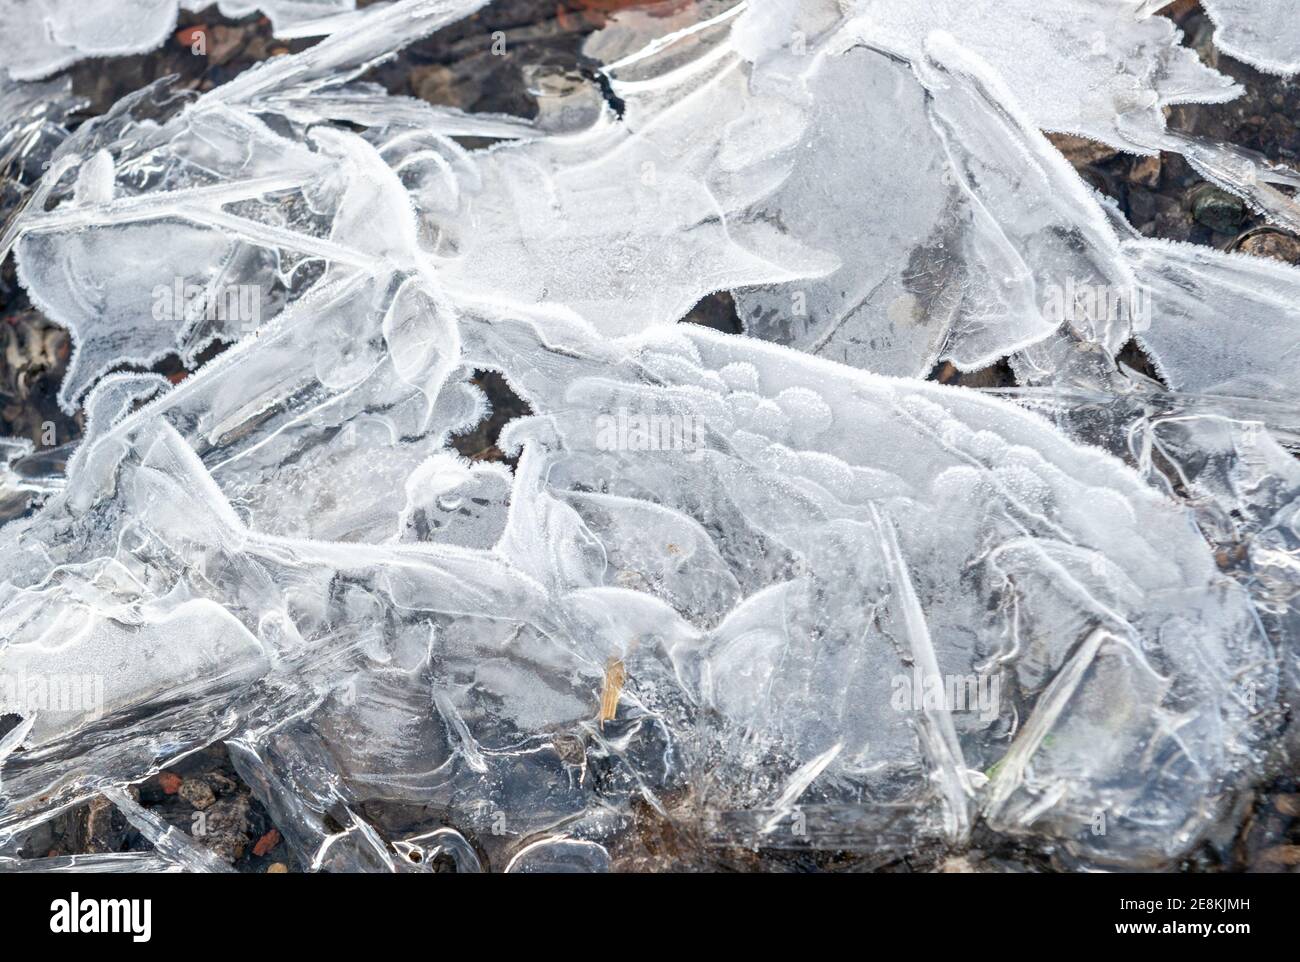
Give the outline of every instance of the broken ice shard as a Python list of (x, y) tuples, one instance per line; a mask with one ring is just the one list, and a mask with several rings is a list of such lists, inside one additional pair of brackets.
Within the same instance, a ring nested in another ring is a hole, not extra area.
[[(1036, 128), (1073, 130), (1142, 150), (1164, 135), (1160, 105), (1231, 93), (1137, 3), (968, 5), (703, 4), (697, 22), (657, 35), (655, 17), (617, 20), (590, 43), (607, 56), (610, 99), (574, 128), (430, 108), (359, 80), (377, 59), (482, 4), (412, 0), (360, 14), (355, 27), (192, 98), (149, 87), (70, 136), (6, 235), (30, 300), (74, 333), (79, 351), (59, 400), (86, 413), (86, 430), (63, 474), (31, 464), (30, 446), (6, 445), (0, 485), (0, 677), (38, 682), (0, 687), (0, 714), (18, 719), (0, 735), (0, 868), (26, 831), (102, 793), (155, 849), (152, 856), (47, 867), (224, 869), (211, 851), (165, 824), (128, 790), (176, 759), (219, 741), (306, 870), (411, 871), (443, 858), (465, 871), (601, 870), (678, 864), (642, 843), (645, 822), (668, 823), (688, 841), (679, 861), (704, 866), (730, 852), (846, 851), (872, 864), (966, 847), (977, 824), (1072, 867), (1167, 868), (1197, 844), (1262, 768), (1294, 681), (1294, 470), (1272, 434), (1256, 447), (1238, 404), (1284, 393), (1293, 269), (1141, 239), (1080, 182)], [(501, 431), (502, 462), (465, 461), (451, 445), (489, 412), (472, 373), (496, 371), (532, 412)], [(1048, 285), (1152, 292), (1160, 306), (1149, 314), (1051, 316)], [(1030, 386), (1004, 397), (919, 380), (940, 357), (972, 368), (1004, 356)], [(676, 323), (704, 294), (735, 288), (746, 335)], [(1167, 381), (1134, 377), (1115, 357), (1135, 334)], [(199, 369), (176, 385), (141, 368), (170, 352)], [(1236, 538), (1260, 577), (1241, 577), (1218, 554)], [(1216, 353), (1226, 316), (1241, 315), (1251, 337)], [(1086, 421), (1078, 393), (1115, 409)], [(1063, 48), (1072, 69), (1032, 75)], [(1009, 21), (1031, 40), (1012, 51)]]
[(1225, 53), (1265, 71), (1287, 75), (1300, 72), (1300, 24), (1296, 20), (1294, 6), (1284, 0), (1204, 0), (1203, 7), (1217, 25), (1214, 41)]
[[(98, 0), (90, 5), (80, 0), (6, 0), (0, 4), (0, 72), (22, 81), (43, 78), (84, 58), (120, 56), (150, 51), (160, 46), (176, 25), (178, 9), (199, 11), (213, 4), (206, 0)], [(356, 0), (218, 0), (216, 6), (224, 17), (239, 18), (260, 11), (268, 15), (276, 32), (354, 9)]]

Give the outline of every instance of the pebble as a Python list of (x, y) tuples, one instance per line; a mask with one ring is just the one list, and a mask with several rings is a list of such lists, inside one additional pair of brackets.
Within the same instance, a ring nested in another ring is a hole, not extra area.
[(208, 30), (208, 63), (214, 65), (224, 65), (232, 61), (245, 45), (246, 39), (244, 28), (215, 25)]
[(216, 802), (216, 795), (206, 781), (200, 778), (187, 778), (182, 783), (179, 789), (179, 796), (198, 810), (206, 810)]
[(233, 864), (243, 856), (248, 847), (251, 829), (251, 796), (241, 793), (218, 801), (206, 811), (205, 831), (199, 838), (202, 844), (223, 859)]
[(207, 772), (203, 777), (219, 798), (233, 793), (238, 790), (238, 783), (233, 779), (219, 772)]
[(102, 796), (96, 796), (89, 802), (86, 825), (85, 851), (96, 853), (108, 853), (120, 851), (126, 836), (126, 823), (124, 817), (118, 815), (116, 807), (107, 799)]
[(1130, 182), (1144, 187), (1153, 188), (1158, 186), (1162, 170), (1162, 158), (1158, 155), (1152, 156), (1142, 156), (1135, 159), (1130, 167), (1128, 178)]
[(1300, 265), (1300, 238), (1277, 230), (1270, 229), (1258, 231), (1252, 231), (1239, 241), (1236, 249), (1242, 252), (1270, 258), (1287, 263)]
[(1246, 216), (1246, 207), (1241, 199), (1218, 188), (1208, 185), (1202, 185), (1193, 191), (1191, 198), (1193, 216), (1196, 221), (1220, 233), (1234, 234)]
[(1052, 143), (1066, 158), (1075, 167), (1101, 163), (1112, 159), (1118, 155), (1117, 149), (1090, 139), (1070, 134), (1056, 133), (1048, 133), (1048, 138)]
[(441, 105), (466, 106), (456, 88), (456, 75), (447, 67), (437, 64), (411, 69), (409, 77), (409, 81), (415, 96), (428, 102)]
[(1296, 818), (1300, 818), (1300, 794), (1282, 794), (1275, 796), (1272, 800), (1274, 808), (1280, 813), (1289, 817)]

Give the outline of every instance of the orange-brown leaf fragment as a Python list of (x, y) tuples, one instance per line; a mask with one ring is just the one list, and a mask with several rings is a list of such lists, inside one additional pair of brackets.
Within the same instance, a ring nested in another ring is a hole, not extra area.
[(192, 47), (201, 41), (206, 41), (206, 27), (202, 25), (183, 27), (175, 32), (175, 40), (183, 46)]
[(273, 828), (255, 842), (253, 849), (253, 854), (258, 857), (264, 856), (279, 844), (281, 837), (277, 829)]

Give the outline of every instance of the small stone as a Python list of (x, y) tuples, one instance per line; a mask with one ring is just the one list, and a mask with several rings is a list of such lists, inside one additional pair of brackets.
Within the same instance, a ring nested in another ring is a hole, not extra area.
[(411, 70), (409, 80), (412, 90), (417, 97), (428, 102), (440, 105), (465, 106), (456, 90), (457, 79), (453, 71), (445, 66), (436, 64)]
[(1235, 233), (1246, 215), (1245, 204), (1241, 199), (1216, 187), (1203, 185), (1192, 193), (1192, 214), (1196, 221), (1220, 233)]
[(1162, 170), (1162, 161), (1159, 155), (1145, 156), (1136, 158), (1130, 167), (1128, 178), (1131, 183), (1150, 188), (1154, 188), (1158, 185)]
[(251, 830), (251, 796), (243, 793), (216, 801), (206, 812), (205, 834), (199, 836), (201, 843), (227, 862), (233, 863), (242, 857), (247, 849)]
[(1048, 138), (1073, 166), (1082, 167), (1111, 160), (1118, 155), (1118, 150), (1090, 139), (1070, 134), (1056, 133), (1048, 133)]
[(255, 857), (260, 857), (264, 856), (277, 846), (281, 840), (281, 836), (277, 829), (273, 828), (261, 837), (253, 846), (253, 853)]
[(960, 376), (960, 371), (949, 361), (942, 361), (933, 374), (934, 378), (940, 383), (945, 384), (952, 384), (956, 382)]
[(242, 858), (247, 848), (247, 840), (236, 836), (222, 834), (222, 835), (204, 837), (204, 844), (218, 857), (232, 865)]
[(233, 61), (245, 44), (247, 39), (245, 29), (237, 26), (230, 27), (219, 25), (214, 25), (208, 29), (208, 62), (216, 67)]
[(219, 772), (209, 772), (204, 774), (203, 778), (219, 798), (234, 793), (238, 788), (238, 783), (233, 779)]
[(287, 874), (289, 870), (286, 864), (281, 862), (276, 862), (267, 867), (266, 874)]
[(179, 790), (183, 782), (181, 776), (171, 772), (164, 772), (159, 775), (159, 782), (165, 794), (170, 795), (176, 794)]
[(108, 853), (120, 851), (126, 836), (126, 823), (124, 818), (118, 814), (115, 806), (103, 796), (96, 796), (89, 802), (86, 827), (85, 851), (93, 853)]
[(49, 820), (42, 822), (32, 829), (20, 846), (20, 854), (24, 857), (35, 857), (48, 850), (53, 846), (55, 840), (53, 825)]
[(1181, 209), (1176, 212), (1165, 210), (1160, 211), (1152, 221), (1141, 228), (1143, 233), (1148, 236), (1158, 237), (1185, 242), (1189, 241), (1194, 227), (1194, 223)]
[(1226, 571), (1242, 564), (1249, 557), (1245, 546), (1240, 544), (1229, 548), (1218, 549), (1215, 553), (1216, 562), (1221, 569)]
[(1268, 229), (1248, 233), (1237, 245), (1237, 250), (1246, 253), (1270, 258), (1287, 263), (1300, 265), (1300, 238), (1278, 230)]
[(251, 807), (250, 796), (242, 794), (229, 799), (223, 799), (213, 807), (209, 815), (209, 825), (211, 831), (224, 831), (238, 834), (247, 835), (250, 827), (250, 819)]
[(205, 810), (215, 803), (216, 797), (211, 787), (203, 780), (199, 778), (184, 779), (179, 789), (179, 796), (198, 810)]
[(1300, 794), (1281, 794), (1276, 796), (1272, 799), (1273, 807), (1280, 813), (1289, 817), (1296, 818), (1300, 818)]

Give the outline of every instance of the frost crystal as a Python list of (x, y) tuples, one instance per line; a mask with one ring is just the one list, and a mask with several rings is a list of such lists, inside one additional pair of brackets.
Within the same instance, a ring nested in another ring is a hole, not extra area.
[[(1165, 868), (1201, 841), (1263, 767), (1295, 685), (1297, 572), (1294, 361), (1300, 341), (1295, 267), (1142, 237), (1078, 177), (1041, 131), (1071, 131), (1142, 153), (1173, 146), (1269, 210), (1230, 149), (1166, 132), (1162, 106), (1234, 95), (1145, 4), (1115, 1), (700, 3), (684, 26), (633, 13), (616, 18), (584, 46), (606, 68), (580, 117), (543, 108), (536, 121), (444, 109), (386, 93), (362, 75), (394, 50), (482, 7), (478, 0), (410, 0), (361, 13), (311, 49), (262, 64), (198, 97), (147, 87), (47, 149), (49, 168), (0, 236), (31, 303), (77, 342), (59, 404), (87, 420), (64, 470), (25, 442), (0, 441), (0, 717), (0, 868), (217, 871), (227, 863), (136, 801), (126, 788), (219, 741), (304, 869), (404, 871), (448, 858), (461, 870), (594, 871), (658, 864), (635, 830), (646, 819), (679, 827), (696, 865), (740, 851), (852, 852), (871, 862), (962, 850), (978, 825), (1076, 867)], [(24, 46), (13, 76), (40, 76), (80, 55), (122, 53), (174, 22), (176, 3), (127, 4), (139, 23), (96, 31), (52, 1), (19, 5), (51, 47)], [(97, 793), (110, 800), (155, 851), (79, 860), (15, 858), (26, 832)], [(501, 460), (466, 460), (452, 445), (490, 414), (473, 372), (497, 371), (530, 410), (500, 432)], [(939, 361), (973, 371), (1004, 359), (1020, 385), (998, 394), (922, 380)], [(732, 293), (742, 335), (677, 323), (707, 294)], [(260, 3), (278, 27), (352, 3)], [(67, 89), (4, 83), (0, 97), (55, 102)], [(1116, 360), (1132, 341), (1148, 352), (1161, 383)], [(175, 384), (145, 369), (173, 354), (196, 372)], [(27, 143), (44, 120), (23, 109), (3, 143)]]
[(1295, 6), (1287, 0), (1204, 0), (1203, 7), (1218, 26), (1214, 42), (1226, 53), (1268, 72), (1287, 75), (1300, 72), (1300, 25), (1295, 16)]

